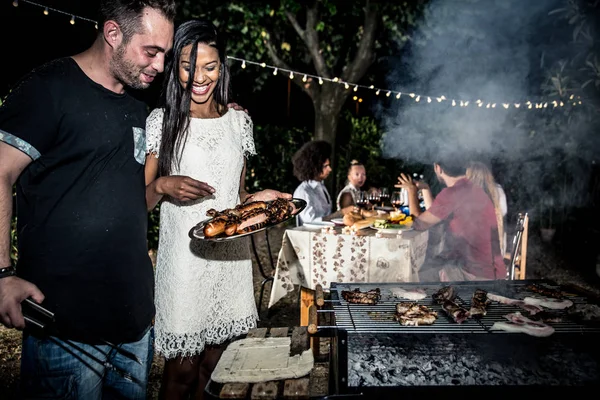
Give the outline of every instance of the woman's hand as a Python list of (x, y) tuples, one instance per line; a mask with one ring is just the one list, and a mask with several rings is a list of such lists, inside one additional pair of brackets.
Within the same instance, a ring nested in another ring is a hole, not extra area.
[(409, 191), (415, 191), (417, 190), (417, 186), (410, 176), (407, 175), (403, 173), (402, 172), (398, 178), (398, 184), (395, 185), (396, 188), (401, 188), (406, 189)]
[(430, 186), (424, 181), (420, 180), (415, 183), (417, 189), (422, 190), (426, 190), (430, 189)]
[(158, 178), (161, 181), (157, 183), (157, 192), (163, 195), (167, 195), (176, 200), (181, 201), (189, 201), (212, 195), (215, 191), (215, 189), (206, 183), (194, 179), (188, 176), (173, 175), (173, 176), (162, 177)]
[(288, 193), (285, 193), (270, 189), (266, 189), (255, 193), (249, 196), (246, 200), (246, 202), (251, 201), (269, 201), (277, 199), (277, 198), (292, 199), (292, 195)]

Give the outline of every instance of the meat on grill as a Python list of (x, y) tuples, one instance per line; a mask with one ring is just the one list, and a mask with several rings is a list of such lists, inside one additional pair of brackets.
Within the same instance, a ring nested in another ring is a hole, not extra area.
[(380, 290), (379, 288), (373, 289), (366, 292), (361, 292), (359, 288), (357, 288), (352, 291), (342, 291), (341, 294), (344, 299), (345, 300), (350, 303), (359, 304), (377, 304), (381, 297)]
[(495, 322), (491, 328), (493, 330), (503, 330), (509, 332), (516, 332), (525, 333), (532, 336), (545, 337), (552, 335), (555, 331), (554, 328), (542, 322), (532, 320), (526, 317), (522, 316), (518, 311), (504, 316), (508, 321)]
[(486, 307), (491, 301), (487, 297), (487, 291), (480, 289), (476, 289), (472, 297), (471, 303), (471, 307), (469, 313), (471, 317), (481, 317), (486, 315), (487, 311)]
[(499, 295), (488, 292), (486, 297), (492, 301), (498, 302), (502, 304), (509, 305), (513, 305), (519, 307), (525, 311), (527, 311), (530, 315), (534, 315), (544, 310), (537, 305), (531, 304), (526, 304), (523, 300), (513, 299)]
[(525, 287), (525, 289), (537, 293), (543, 296), (550, 297), (558, 299), (560, 299), (564, 298), (564, 296), (563, 292), (559, 291), (559, 290), (547, 288), (537, 284), (530, 284)]
[(456, 297), (456, 293), (455, 289), (451, 286), (445, 286), (431, 296), (435, 302), (441, 305), (443, 310), (459, 324), (465, 321), (470, 315), (468, 311), (453, 301)]
[(391, 288), (390, 290), (393, 296), (399, 298), (411, 300), (416, 301), (424, 299), (427, 295), (423, 289), (417, 289), (411, 290), (400, 288)]
[(404, 302), (396, 304), (395, 318), (402, 326), (415, 326), (432, 325), (437, 318), (437, 313), (426, 306), (413, 302)]
[(550, 309), (559, 310), (565, 309), (573, 306), (573, 302), (571, 300), (563, 299), (550, 298), (538, 297), (525, 297), (523, 301), (527, 305), (542, 306)]

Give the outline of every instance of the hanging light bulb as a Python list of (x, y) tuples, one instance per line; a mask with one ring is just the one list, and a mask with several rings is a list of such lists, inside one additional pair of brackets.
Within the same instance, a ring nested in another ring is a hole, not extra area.
[(377, 95), (381, 94), (380, 93), (380, 89), (377, 89), (376, 94)]
[(12, 4), (14, 7), (18, 7), (19, 3), (18, 4), (18, 0), (14, 0), (12, 3)]
[(273, 75), (277, 75), (278, 70), (276, 67), (273, 72)]
[(241, 69), (245, 69), (246, 67), (246, 63), (245, 59), (242, 63), (241, 67), (243, 68)]
[(98, 30), (98, 25), (99, 24), (95, 23), (95, 29)]
[(464, 106), (467, 107), (469, 103), (469, 101), (465, 101)]
[(412, 99), (413, 97), (414, 99), (415, 95), (414, 93), (410, 93), (409, 95)]
[(401, 97), (401, 92), (397, 92), (399, 93), (396, 95), (397, 100), (398, 99), (402, 98)]
[(303, 82), (306, 82), (307, 80), (307, 75), (304, 75), (302, 79)]
[(358, 89), (358, 86), (356, 84), (353, 90), (355, 93)]
[(356, 101), (357, 101), (358, 97), (357, 96), (353, 96), (353, 100)]
[(415, 100), (417, 102), (421, 101), (420, 100), (420, 97), (422, 96), (418, 95)]
[(452, 106), (456, 106), (456, 101), (454, 100), (452, 100)]
[(292, 73), (290, 70), (289, 79), (294, 79), (294, 76), (293, 71)]
[(391, 91), (388, 91), (386, 94), (387, 98), (388, 97), (391, 95)]
[(259, 64), (261, 65), (261, 67), (265, 68), (266, 67), (266, 63), (262, 62), (264, 63)]
[(346, 90), (349, 89), (349, 85), (346, 81), (346, 83), (344, 83), (344, 86)]
[(430, 97), (427, 97), (427, 102), (430, 103), (432, 102), (430, 101), (432, 101)]
[(323, 80), (320, 76), (319, 78), (319, 84), (322, 85), (323, 84)]
[(374, 85), (370, 85), (369, 89), (374, 89)]
[(520, 103), (516, 103), (514, 104), (515, 108), (520, 108), (521, 103), (520, 105)]
[(333, 82), (338, 82), (339, 79), (336, 77), (334, 77), (333, 80)]
[(75, 18), (73, 15), (70, 20), (70, 24), (73, 25), (75, 24)]
[(43, 14), (47, 16), (49, 13), (48, 7), (45, 7), (44, 12), (43, 10)]

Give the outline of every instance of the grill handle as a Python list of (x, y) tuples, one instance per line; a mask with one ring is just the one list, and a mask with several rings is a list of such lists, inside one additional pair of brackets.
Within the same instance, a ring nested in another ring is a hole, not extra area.
[(317, 306), (322, 307), (324, 304), (324, 296), (323, 289), (322, 285), (318, 284), (317, 284), (315, 288), (315, 304), (316, 302)]
[(314, 304), (309, 307), (308, 312), (308, 333), (313, 334), (317, 333), (318, 328), (317, 313), (317, 309), (315, 305)]

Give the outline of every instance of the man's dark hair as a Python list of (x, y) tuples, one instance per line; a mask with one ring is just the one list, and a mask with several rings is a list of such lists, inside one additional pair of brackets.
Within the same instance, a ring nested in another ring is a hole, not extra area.
[(126, 45), (134, 34), (141, 32), (141, 22), (143, 15), (143, 10), (148, 7), (157, 10), (166, 18), (170, 21), (174, 21), (176, 13), (176, 7), (175, 0), (101, 0), (98, 19), (99, 26), (99, 31), (102, 31), (101, 27), (106, 21), (113, 20), (119, 25), (123, 34), (123, 40)]
[(301, 181), (314, 180), (322, 173), (325, 162), (331, 157), (332, 147), (327, 141), (315, 140), (306, 143), (296, 152), (292, 158), (294, 176)]
[(469, 158), (463, 154), (456, 152), (452, 152), (441, 155), (436, 163), (442, 168), (445, 174), (451, 177), (456, 177), (461, 176), (466, 174), (466, 170), (468, 165)]

